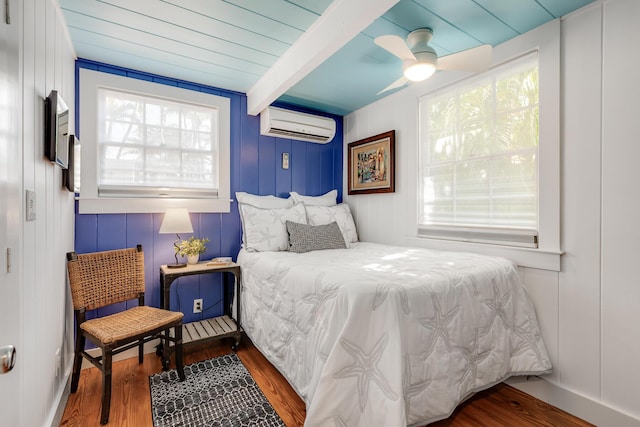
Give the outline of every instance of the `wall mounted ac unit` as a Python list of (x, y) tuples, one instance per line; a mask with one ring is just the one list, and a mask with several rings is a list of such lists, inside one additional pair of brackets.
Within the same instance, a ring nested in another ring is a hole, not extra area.
[(284, 109), (275, 107), (268, 107), (260, 113), (261, 134), (265, 135), (324, 144), (332, 140), (336, 131), (336, 124), (334, 119)]

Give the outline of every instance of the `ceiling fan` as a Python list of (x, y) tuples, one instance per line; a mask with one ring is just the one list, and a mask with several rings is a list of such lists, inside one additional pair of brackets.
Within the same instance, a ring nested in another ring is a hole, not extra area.
[(406, 42), (400, 37), (396, 35), (385, 35), (374, 38), (375, 43), (396, 56), (402, 60), (403, 76), (382, 90), (378, 94), (400, 87), (411, 81), (422, 81), (430, 77), (437, 70), (453, 70), (477, 72), (486, 70), (490, 67), (492, 60), (492, 45), (483, 45), (439, 58), (433, 48), (428, 44), (434, 34), (431, 28), (423, 28), (412, 31), (408, 34)]

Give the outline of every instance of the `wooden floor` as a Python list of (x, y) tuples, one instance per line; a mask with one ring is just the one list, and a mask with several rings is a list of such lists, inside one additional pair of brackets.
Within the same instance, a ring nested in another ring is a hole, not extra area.
[[(490, 389), (479, 393), (463, 404), (448, 419), (429, 425), (438, 427), (451, 426), (469, 427), (488, 426), (516, 426), (520, 427), (535, 426), (587, 426), (591, 425), (543, 402), (533, 398), (505, 384), (500, 384)], [(152, 426), (148, 377), (161, 370), (160, 359), (153, 354), (146, 354), (142, 364), (137, 364), (137, 357), (114, 363), (112, 398), (109, 426)], [(305, 418), (305, 407), (302, 401), (279, 373), (245, 337), (244, 338), (237, 353), (265, 395), (287, 426), (302, 426)], [(100, 372), (94, 367), (82, 371), (78, 391), (70, 396), (60, 425), (65, 427), (78, 426), (86, 427), (99, 426), (101, 387)], [(231, 341), (224, 341), (190, 346), (185, 350), (185, 365), (229, 353)]]

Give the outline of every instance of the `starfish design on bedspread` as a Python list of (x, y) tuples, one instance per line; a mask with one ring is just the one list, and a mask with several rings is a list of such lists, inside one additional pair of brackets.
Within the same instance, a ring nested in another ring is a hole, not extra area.
[(494, 281), (492, 283), (493, 295), (493, 299), (487, 299), (482, 302), (489, 307), (492, 311), (492, 317), (490, 321), (488, 326), (490, 327), (498, 317), (502, 320), (503, 324), (507, 329), (511, 329), (511, 323), (508, 318), (507, 309), (511, 301), (511, 291), (507, 291), (503, 296), (500, 296), (500, 292)]
[(523, 328), (518, 326), (514, 326), (513, 330), (515, 335), (521, 339), (521, 340), (516, 347), (512, 348), (511, 353), (511, 357), (518, 355), (523, 354), (530, 350), (534, 351), (536, 355), (538, 360), (546, 360), (543, 356), (538, 347), (538, 337), (535, 336), (530, 328)]
[(314, 320), (313, 324), (315, 324), (317, 319), (317, 314), (320, 309), (326, 302), (335, 298), (338, 292), (338, 288), (329, 288), (325, 289), (318, 293), (313, 293), (306, 296), (302, 299), (303, 303), (311, 305), (309, 309), (310, 314)]
[(271, 311), (277, 312), (283, 304), (284, 298), (282, 294), (283, 287), (275, 285), (283, 282), (288, 272), (287, 268), (281, 263), (277, 263), (273, 266), (273, 270), (265, 273), (265, 280), (273, 286), (266, 287), (260, 292), (256, 298), (261, 301), (263, 306), (267, 308)]
[(336, 415), (336, 416), (333, 417), (334, 425), (337, 427), (348, 427), (348, 425), (341, 417)]
[(400, 305), (405, 315), (410, 313), (409, 301), (407, 293), (406, 288), (399, 284), (391, 283), (388, 284), (382, 284), (377, 287), (376, 292), (373, 303), (372, 310), (375, 310), (382, 305), (387, 298), (392, 289), (398, 292), (400, 300)]
[(477, 370), (478, 364), (488, 357), (492, 353), (488, 350), (481, 352), (479, 350), (479, 342), (478, 338), (479, 334), (479, 328), (474, 328), (474, 337), (472, 342), (470, 348), (458, 346), (455, 347), (460, 350), (467, 362), (463, 376), (461, 378), (465, 378), (470, 371), (474, 383), (473, 385), (475, 388), (475, 383), (477, 376)]
[[(273, 267), (270, 271), (264, 273), (265, 280), (269, 283), (274, 285), (270, 287), (274, 292), (274, 300), (276, 295), (281, 299), (280, 293), (283, 287), (278, 285), (285, 281), (286, 277), (290, 272), (289, 268), (285, 264), (281, 262), (276, 262)], [(269, 300), (264, 302), (269, 303)]]
[(319, 350), (317, 354), (316, 358), (324, 363), (326, 363), (328, 359), (328, 354), (322, 350)]
[(442, 310), (435, 294), (436, 293), (430, 292), (434, 315), (431, 317), (418, 319), (419, 324), (429, 330), (432, 331), (431, 340), (425, 356), (430, 356), (434, 349), (438, 339), (441, 337), (450, 353), (452, 349), (451, 342), (448, 330), (448, 326), (455, 318), (460, 309), (460, 305), (456, 305), (447, 312), (443, 314)]
[(412, 377), (410, 362), (410, 358), (408, 354), (405, 355), (405, 359), (403, 377), (403, 390), (405, 401), (405, 409), (407, 416), (411, 413), (411, 398), (412, 398), (422, 393), (425, 389), (429, 387), (432, 382), (431, 380), (427, 380), (419, 381), (415, 383), (411, 383)]
[[(286, 349), (290, 348), (291, 342), (297, 336), (302, 334), (298, 329), (295, 324), (291, 322), (288, 318), (284, 318), (280, 317), (279, 320), (282, 327), (278, 329), (275, 333), (282, 341)], [(274, 335), (273, 339), (277, 338)]]
[(480, 298), (480, 292), (478, 288), (478, 281), (476, 277), (472, 274), (467, 277), (471, 286), (473, 293), (476, 298)]
[(354, 361), (352, 365), (344, 368), (334, 374), (334, 378), (338, 379), (354, 377), (357, 379), (357, 389), (359, 396), (359, 406), (362, 413), (368, 401), (369, 387), (371, 381), (375, 382), (386, 397), (392, 400), (397, 400), (398, 396), (392, 389), (378, 365), (383, 355), (389, 339), (388, 335), (386, 332), (378, 341), (369, 353), (365, 352), (362, 348), (354, 344), (345, 338), (341, 338), (340, 342), (345, 351), (350, 354)]

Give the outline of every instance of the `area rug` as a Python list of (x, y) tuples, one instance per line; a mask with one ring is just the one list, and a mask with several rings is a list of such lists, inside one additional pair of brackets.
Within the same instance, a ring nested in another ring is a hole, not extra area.
[(236, 354), (229, 354), (193, 364), (184, 367), (186, 376), (186, 380), (180, 383), (176, 369), (149, 376), (150, 385), (153, 427), (247, 426), (281, 426), (285, 425), (269, 403), (262, 392)]

